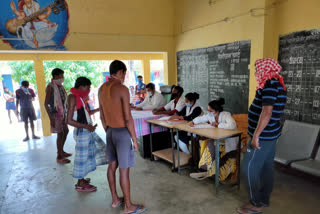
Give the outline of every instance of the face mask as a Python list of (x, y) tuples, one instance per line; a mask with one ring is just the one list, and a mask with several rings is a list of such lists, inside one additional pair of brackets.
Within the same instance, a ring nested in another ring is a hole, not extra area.
[(217, 113), (214, 114), (213, 112), (208, 112), (208, 115), (211, 117), (216, 117)]
[(138, 80), (138, 83), (141, 84), (143, 83), (142, 80)]
[(64, 78), (60, 78), (62, 79), (58, 79), (58, 81), (61, 85), (64, 81)]
[(177, 98), (178, 94), (174, 93), (172, 93), (171, 98), (172, 99), (173, 99)]
[(147, 96), (150, 97), (152, 96), (152, 92), (148, 91), (147, 92)]
[(186, 106), (190, 108), (191, 106), (192, 108), (192, 104), (190, 103), (186, 103)]

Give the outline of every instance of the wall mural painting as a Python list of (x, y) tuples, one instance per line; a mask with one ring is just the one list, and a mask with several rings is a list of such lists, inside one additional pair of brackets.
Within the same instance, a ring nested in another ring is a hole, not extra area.
[(65, 50), (64, 43), (69, 30), (68, 26), (69, 20), (69, 16), (67, 4), (64, 0), (1, 0), (0, 9), (0, 38), (5, 42), (10, 44), (15, 49), (46, 49)]

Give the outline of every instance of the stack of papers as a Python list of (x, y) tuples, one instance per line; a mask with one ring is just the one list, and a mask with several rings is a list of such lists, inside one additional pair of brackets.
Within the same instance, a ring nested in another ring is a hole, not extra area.
[(162, 117), (157, 120), (161, 121), (168, 121), (170, 117), (171, 116), (166, 116), (168, 117)]
[(198, 124), (193, 127), (190, 128), (194, 129), (209, 128), (216, 128), (210, 124)]
[(171, 124), (178, 124), (185, 123), (188, 121), (182, 120), (174, 119), (176, 120), (168, 120), (168, 123)]

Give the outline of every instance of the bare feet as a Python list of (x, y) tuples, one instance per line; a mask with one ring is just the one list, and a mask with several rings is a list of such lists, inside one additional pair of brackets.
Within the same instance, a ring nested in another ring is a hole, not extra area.
[(125, 206), (124, 212), (125, 214), (136, 213), (142, 213), (146, 210), (144, 206), (142, 205), (135, 205), (133, 204), (129, 207)]
[(260, 207), (256, 207), (250, 204), (243, 206), (237, 209), (237, 212), (240, 214), (255, 214), (262, 213), (262, 210), (264, 210)]

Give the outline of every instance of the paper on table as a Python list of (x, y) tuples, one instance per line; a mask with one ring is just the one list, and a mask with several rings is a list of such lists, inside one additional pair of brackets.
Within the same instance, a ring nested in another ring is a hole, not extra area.
[(194, 129), (198, 129), (199, 127), (199, 129), (204, 128), (215, 128), (215, 127), (209, 124), (198, 124), (193, 127), (190, 128)]
[(178, 124), (185, 123), (188, 121), (177, 119), (173, 119), (175, 120), (168, 120), (167, 122), (170, 124)]
[(169, 120), (170, 116), (166, 116), (168, 117), (162, 117), (157, 120), (161, 121), (165, 121)]

